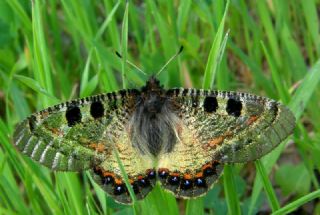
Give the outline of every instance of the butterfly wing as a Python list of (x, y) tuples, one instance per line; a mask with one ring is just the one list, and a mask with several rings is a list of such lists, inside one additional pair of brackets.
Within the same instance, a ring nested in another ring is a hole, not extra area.
[(255, 160), (268, 153), (290, 134), (292, 133), (295, 123), (295, 119), (291, 111), (284, 106), (271, 99), (266, 98), (244, 93), (211, 91), (188, 89), (172, 89), (167, 92), (168, 98), (175, 108), (175, 112), (179, 116), (180, 121), (176, 126), (176, 131), (179, 141), (176, 143), (172, 152), (162, 154), (159, 163), (159, 176), (162, 183), (165, 188), (171, 191), (178, 197), (195, 197), (204, 194), (212, 185), (221, 173), (223, 163), (237, 163)]
[(119, 156), (122, 163), (136, 194), (138, 199), (144, 197), (152, 188), (155, 179), (154, 171), (152, 171), (152, 161), (139, 155), (135, 148), (130, 144), (128, 126), (130, 116), (134, 109), (139, 92), (134, 90), (124, 90), (117, 93), (111, 93), (94, 96), (57, 105), (34, 114), (29, 117), (17, 126), (14, 135), (14, 145), (23, 153), (47, 167), (59, 171), (78, 171), (90, 169), (94, 179), (101, 187), (118, 201), (124, 203), (129, 203), (131, 200), (127, 189), (126, 189), (114, 151), (118, 150)]

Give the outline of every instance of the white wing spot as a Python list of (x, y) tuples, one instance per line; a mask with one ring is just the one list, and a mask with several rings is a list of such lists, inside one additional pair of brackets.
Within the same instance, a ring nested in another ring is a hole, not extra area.
[(46, 154), (49, 149), (53, 144), (53, 140), (51, 140), (48, 145), (47, 145), (45, 149), (41, 155), (40, 160), (40, 161), (38, 162), (43, 163), (46, 157)]
[(42, 143), (41, 139), (39, 140), (38, 141), (38, 142), (35, 146), (32, 152), (31, 157), (31, 158), (35, 158), (34, 157), (39, 147)]
[(34, 136), (31, 136), (27, 142), (27, 143), (24, 148), (23, 151), (24, 154), (26, 154), (29, 147), (31, 143), (34, 138)]
[[(20, 134), (18, 139), (16, 140), (15, 145), (18, 146), (23, 137), (24, 137), (25, 133), (22, 131)], [(22, 134), (21, 135), (21, 133), (22, 133)]]
[(73, 154), (70, 154), (68, 161), (68, 169), (71, 169), (73, 162), (74, 159)]
[(52, 166), (52, 169), (56, 169), (60, 161), (61, 155), (63, 155), (59, 152), (57, 152), (54, 158)]

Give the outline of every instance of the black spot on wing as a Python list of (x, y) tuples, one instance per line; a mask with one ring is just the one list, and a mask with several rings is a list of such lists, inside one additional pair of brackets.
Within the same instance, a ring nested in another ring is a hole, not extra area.
[(37, 120), (35, 116), (33, 115), (31, 115), (28, 119), (29, 126), (30, 132), (33, 132), (36, 126), (36, 122)]
[(233, 99), (234, 98), (229, 98), (227, 102), (227, 105), (226, 110), (228, 114), (233, 116), (238, 117), (241, 115), (242, 105), (241, 101)]
[(90, 113), (92, 117), (96, 119), (102, 117), (104, 114), (104, 108), (103, 104), (99, 101), (96, 101), (92, 103), (90, 107)]
[(211, 96), (207, 96), (204, 100), (203, 106), (205, 111), (211, 113), (216, 111), (218, 107), (218, 103), (216, 97)]
[(193, 181), (189, 179), (182, 179), (182, 181), (180, 185), (180, 188), (183, 190), (188, 190), (193, 188)]
[(71, 127), (75, 125), (76, 124), (81, 122), (82, 115), (81, 114), (80, 108), (77, 106), (69, 106), (67, 109), (66, 113), (66, 117), (68, 124), (69, 127)]
[(114, 193), (112, 194), (116, 195), (120, 195), (126, 192), (127, 190), (126, 186), (124, 185), (126, 184), (116, 184), (114, 188)]

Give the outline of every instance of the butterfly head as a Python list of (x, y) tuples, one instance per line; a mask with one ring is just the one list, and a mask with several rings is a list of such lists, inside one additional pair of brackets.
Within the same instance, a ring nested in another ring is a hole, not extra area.
[(154, 76), (151, 76), (144, 87), (142, 87), (141, 91), (146, 93), (151, 92), (149, 93), (154, 92), (160, 92), (164, 90), (162, 89), (164, 89), (162, 85), (160, 85), (160, 81)]

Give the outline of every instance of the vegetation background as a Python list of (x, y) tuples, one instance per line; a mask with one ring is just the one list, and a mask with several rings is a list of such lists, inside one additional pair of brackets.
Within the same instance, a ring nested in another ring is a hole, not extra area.
[[(284, 214), (292, 212), (304, 214), (320, 214), (319, 196), (320, 136), (320, 114), (319, 109), (320, 85), (320, 47), (319, 22), (320, 2), (316, 0), (295, 0), (287, 1), (269, 0), (193, 1), (189, 0), (179, 1), (175, 0), (117, 1), (101, 0), (97, 1), (81, 0), (2, 0), (0, 4), (0, 200), (0, 214), (214, 214)], [(166, 87), (189, 87), (244, 91), (266, 96), (287, 104), (297, 117), (296, 131), (274, 151), (260, 160), (248, 164), (227, 166), (221, 179), (206, 196), (189, 201), (178, 200), (158, 187), (144, 200), (137, 202), (132, 206), (119, 205), (107, 196), (91, 179), (86, 173), (53, 173), (16, 151), (11, 141), (14, 125), (31, 113), (67, 100), (120, 89), (124, 87), (135, 88), (142, 86), (147, 78), (134, 69), (125, 64), (115, 55), (115, 51), (121, 52), (124, 58), (132, 61), (149, 74), (156, 71), (178, 50), (182, 44), (185, 50), (159, 77)]]

